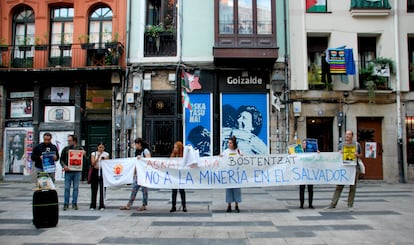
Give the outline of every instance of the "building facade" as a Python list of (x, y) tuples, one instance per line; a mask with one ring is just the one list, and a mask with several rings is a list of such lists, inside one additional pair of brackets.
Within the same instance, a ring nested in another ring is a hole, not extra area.
[[(95, 150), (98, 142), (105, 142), (107, 151), (114, 155), (117, 147), (116, 117), (114, 108), (120, 107), (114, 96), (122, 87), (125, 74), (125, 29), (126, 1), (82, 1), (78, 0), (44, 1), (0, 1), (0, 17), (2, 21), (0, 27), (1, 50), (0, 55), (1, 129), (2, 146), (1, 151), (1, 162), (2, 176), (6, 179), (29, 179), (33, 167), (30, 157), (33, 147), (41, 141), (43, 133), (51, 132), (53, 136), (52, 142), (56, 144), (60, 150), (67, 144), (67, 135), (76, 133), (79, 143), (89, 152)], [(63, 178), (63, 173), (57, 164), (57, 179)]]
[[(295, 135), (300, 138), (317, 138), (322, 151), (335, 151), (346, 130), (353, 130), (356, 139), (361, 143), (364, 153), (363, 160), (366, 164), (367, 170), (366, 179), (377, 179), (389, 182), (405, 181), (410, 175), (410, 164), (412, 164), (412, 152), (410, 140), (412, 129), (410, 104), (412, 104), (411, 91), (412, 76), (408, 76), (412, 70), (413, 55), (412, 46), (412, 30), (408, 23), (413, 20), (413, 1), (318, 1), (315, 7), (311, 1), (297, 1), (289, 3), (290, 38), (291, 100), (298, 103), (301, 110), (293, 116)], [(344, 70), (339, 70), (335, 66), (342, 63)]]

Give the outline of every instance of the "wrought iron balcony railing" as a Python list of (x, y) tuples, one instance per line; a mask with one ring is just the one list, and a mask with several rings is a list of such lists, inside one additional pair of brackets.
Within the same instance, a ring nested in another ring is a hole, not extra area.
[(147, 57), (161, 57), (176, 56), (177, 54), (177, 46), (176, 35), (173, 33), (167, 32), (163, 32), (158, 34), (158, 35), (154, 37), (147, 33), (144, 34), (144, 56)]
[(55, 67), (71, 67), (69, 68), (86, 67), (113, 66), (124, 67), (124, 46), (120, 43), (102, 43), (98, 44), (83, 45), (77, 44), (51, 45), (42, 45), (36, 46), (32, 45), (18, 46), (0, 46), (0, 69), (45, 69)]

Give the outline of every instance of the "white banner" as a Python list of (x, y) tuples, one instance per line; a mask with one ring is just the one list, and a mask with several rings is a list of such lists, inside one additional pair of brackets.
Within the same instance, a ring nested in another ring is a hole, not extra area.
[(101, 163), (104, 186), (106, 187), (123, 185), (124, 184), (131, 184), (133, 181), (134, 172), (137, 159), (135, 158), (120, 158), (122, 159), (102, 160)]
[[(198, 164), (189, 166), (183, 163), (183, 158), (144, 158), (140, 159), (132, 158), (103, 161), (104, 171), (105, 186), (112, 186), (127, 183), (131, 183), (134, 169), (131, 165), (136, 166), (139, 184), (150, 188), (167, 189), (202, 189), (248, 187), (259, 187), (289, 185), (312, 184), (350, 185), (354, 183), (356, 171), (355, 165), (343, 165), (342, 160), (342, 154), (335, 152), (328, 153), (305, 153), (290, 155), (282, 154), (227, 157), (214, 156), (208, 157), (200, 157)], [(119, 174), (113, 174), (116, 167), (122, 169), (122, 175), (125, 180), (121, 182)], [(104, 166), (111, 162), (111, 167)]]

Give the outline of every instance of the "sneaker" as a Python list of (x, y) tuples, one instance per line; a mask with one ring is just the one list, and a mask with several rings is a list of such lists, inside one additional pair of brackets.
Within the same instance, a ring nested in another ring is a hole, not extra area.
[(68, 209), (68, 205), (64, 205), (63, 208), (64, 212), (65, 211)]
[(335, 206), (331, 205), (330, 205), (325, 208), (324, 209), (326, 210), (335, 209)]
[(94, 208), (90, 208), (91, 212), (92, 211), (96, 210)]
[(105, 208), (101, 208), (98, 210), (103, 211), (105, 210)]
[(348, 211), (351, 212), (355, 211), (354, 210), (353, 207), (348, 207)]
[(309, 205), (310, 210), (311, 209), (314, 209), (314, 206), (313, 205)]
[(72, 207), (72, 209), (77, 210), (78, 210), (78, 206), (75, 204), (73, 204)]
[(240, 213), (240, 210), (238, 206), (235, 206), (235, 211), (238, 213)]
[(227, 210), (225, 211), (229, 213), (232, 212), (231, 206), (228, 206)]

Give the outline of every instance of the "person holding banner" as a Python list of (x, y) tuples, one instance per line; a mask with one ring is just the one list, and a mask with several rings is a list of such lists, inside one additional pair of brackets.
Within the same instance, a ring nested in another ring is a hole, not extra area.
[(104, 200), (104, 193), (103, 178), (101, 166), (101, 160), (105, 160), (109, 159), (109, 153), (105, 151), (105, 146), (103, 142), (99, 142), (97, 146), (97, 151), (93, 152), (91, 155), (92, 174), (91, 179), (91, 199), (90, 210), (94, 210), (96, 209), (96, 205), (98, 188), (99, 186), (100, 194), (99, 192), (100, 197), (99, 202), (99, 210), (103, 211), (105, 209)]
[[(308, 191), (308, 199), (309, 207), (310, 209), (314, 209), (313, 204), (312, 206), (313, 200), (313, 193), (314, 195), (313, 189), (313, 185), (307, 185)], [(300, 185), (299, 191), (300, 203), (300, 208), (303, 209), (304, 207), (304, 201), (305, 191), (306, 185)], [(303, 152), (314, 152), (314, 151), (307, 148), (306, 140), (303, 140), (302, 143), (302, 148)], [(316, 151), (319, 152), (319, 150)]]
[[(361, 145), (357, 142), (353, 141), (353, 131), (349, 130), (347, 130), (345, 136), (345, 142), (341, 142), (338, 146), (338, 151), (343, 154), (344, 152), (344, 147), (348, 146), (350, 149), (349, 145), (350, 146), (354, 148), (354, 160), (356, 161), (362, 156), (361, 151)], [(359, 176), (360, 172), (357, 164), (355, 165), (356, 169), (356, 174), (355, 178), (354, 185), (350, 185), (350, 190), (348, 196), (348, 210), (353, 212), (353, 208), (354, 200), (356, 192), (358, 176)], [(342, 190), (343, 192), (344, 185), (337, 185), (330, 204), (326, 209), (332, 209), (336, 208), (336, 206), (340, 197)]]
[[(241, 202), (241, 188), (227, 188), (226, 191), (226, 203), (228, 203), (227, 212), (232, 212), (231, 202), (235, 202), (235, 210), (238, 214), (240, 211), (238, 204)], [(242, 155), (237, 145), (237, 139), (234, 135), (232, 137), (228, 139), (228, 147), (226, 150), (225, 149), (221, 155), (226, 157), (233, 156)]]
[[(142, 157), (149, 158), (151, 157), (151, 154), (149, 150), (149, 147), (145, 140), (141, 138), (138, 138), (134, 140), (136, 150), (135, 151), (135, 155), (138, 159)], [(130, 209), (134, 202), (136, 197), (137, 192), (139, 191), (140, 185), (138, 185), (137, 179), (136, 168), (135, 170), (133, 186), (131, 192), (130, 198), (128, 202), (125, 206), (121, 206), (119, 210), (130, 210)], [(141, 207), (136, 210), (138, 211), (143, 211), (147, 209), (146, 207), (148, 203), (148, 191), (147, 187), (142, 186), (142, 194), (143, 196), (142, 201), (142, 205)]]
[[(180, 141), (176, 141), (178, 142), (175, 142), (172, 153), (171, 152), (171, 157), (183, 157), (183, 153), (184, 149), (183, 143)], [(187, 212), (186, 205), (186, 197), (185, 190), (183, 189), (179, 189), (181, 199), (182, 209), (183, 207), (183, 212)], [(172, 207), (170, 211), (171, 212), (175, 212), (176, 210), (176, 203), (178, 190), (177, 189), (173, 189), (172, 192)]]
[(72, 209), (78, 210), (77, 202), (79, 186), (80, 181), (82, 172), (82, 168), (83, 160), (86, 155), (86, 153), (83, 147), (77, 145), (77, 135), (68, 135), (68, 145), (63, 148), (61, 155), (60, 163), (62, 168), (65, 172), (65, 180), (64, 203), (63, 209), (65, 212), (68, 208), (70, 196), (70, 188), (73, 183), (72, 204)]
[(40, 172), (44, 172), (45, 170), (43, 165), (43, 161), (47, 159), (42, 158), (45, 154), (49, 154), (51, 155), (53, 160), (51, 164), (53, 164), (54, 168), (50, 168), (49, 167), (50, 171), (46, 171), (51, 178), (54, 183), (55, 181), (55, 174), (56, 168), (54, 165), (54, 161), (58, 161), (59, 159), (59, 153), (57, 148), (56, 145), (55, 145), (51, 143), (52, 135), (51, 133), (47, 132), (43, 134), (43, 142), (39, 144), (35, 147), (34, 148), (31, 155), (31, 159), (35, 162), (35, 171), (33, 171), (33, 175), (36, 176), (36, 183), (37, 181), (37, 174)]

